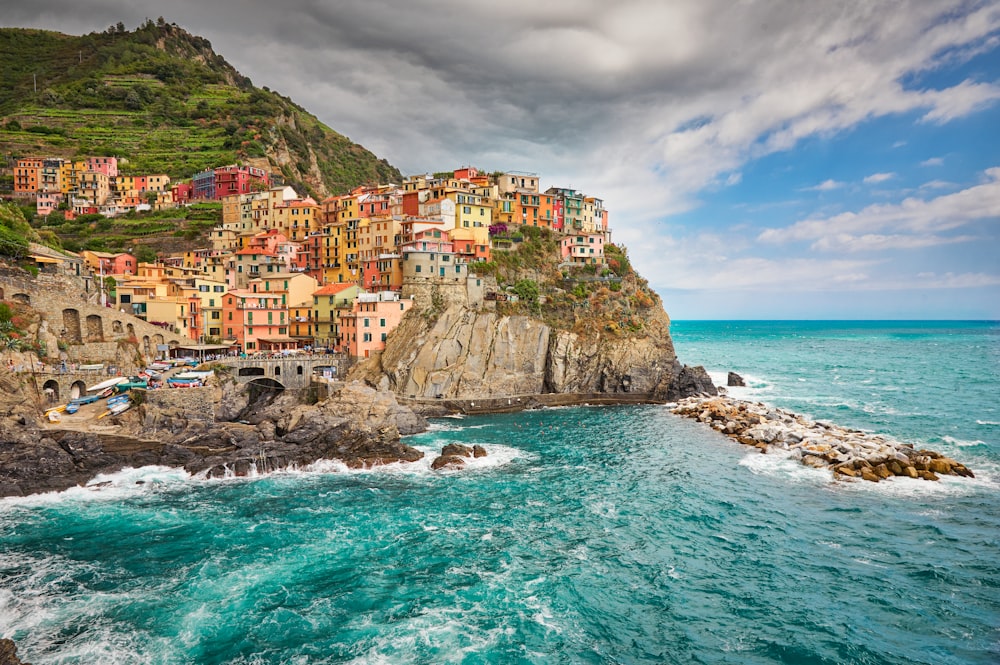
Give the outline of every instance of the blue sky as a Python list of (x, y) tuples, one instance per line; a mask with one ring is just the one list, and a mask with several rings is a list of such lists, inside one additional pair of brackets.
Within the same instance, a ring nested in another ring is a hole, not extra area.
[(1000, 319), (1000, 3), (980, 0), (846, 0), (839, 2), (696, 0), (579, 0), (406, 3), (378, 0), (316, 0), (195, 2), (33, 0), (5, 7), (4, 24), (83, 33), (121, 21), (131, 27), (158, 15), (210, 40), (219, 52), (257, 84), (278, 90), (409, 174), (465, 166), (538, 172), (544, 186), (570, 186), (603, 198), (610, 210), (614, 241), (623, 243), (674, 319), (715, 318), (951, 318)]

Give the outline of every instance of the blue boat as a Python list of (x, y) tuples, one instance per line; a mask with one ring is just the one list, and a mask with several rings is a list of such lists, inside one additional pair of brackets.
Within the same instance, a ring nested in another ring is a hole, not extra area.
[(95, 395), (90, 395), (78, 397), (71, 400), (69, 404), (74, 404), (78, 406), (89, 404), (95, 402), (100, 398), (96, 393)]
[(125, 393), (113, 396), (107, 399), (107, 405), (109, 408), (115, 405), (122, 403), (128, 402), (130, 399), (129, 395)]
[(72, 414), (77, 412), (79, 408), (79, 404), (71, 402), (66, 405), (64, 412), (67, 413)]

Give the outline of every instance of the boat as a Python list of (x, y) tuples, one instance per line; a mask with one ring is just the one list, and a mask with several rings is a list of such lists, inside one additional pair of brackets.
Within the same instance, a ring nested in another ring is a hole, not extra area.
[(70, 403), (72, 405), (80, 406), (88, 404), (95, 402), (100, 399), (100, 395), (94, 394), (96, 395), (90, 395), (78, 397), (71, 400)]
[(76, 413), (79, 409), (80, 405), (74, 402), (71, 402), (66, 405), (65, 413), (72, 414)]
[[(113, 405), (106, 411), (98, 416), (98, 420), (110, 415), (118, 415), (128, 410), (132, 405), (130, 401), (126, 400), (121, 402), (116, 403)], [(127, 397), (124, 394), (123, 397)]]
[(87, 392), (97, 392), (99, 393), (109, 388), (113, 388), (116, 384), (127, 382), (129, 378), (119, 376), (107, 380), (87, 388)]
[(118, 384), (113, 387), (113, 390), (117, 393), (123, 393), (135, 388), (148, 388), (148, 382), (144, 380), (141, 380), (137, 377), (133, 377), (128, 381)]
[(182, 379), (168, 378), (167, 383), (168, 387), (179, 388), (194, 388), (202, 386), (202, 381), (195, 379)]
[(61, 417), (59, 411), (48, 411), (47, 414), (47, 418), (50, 422), (54, 423), (58, 423)]
[(108, 408), (110, 408), (114, 405), (130, 401), (129, 395), (123, 393), (123, 394), (116, 395), (108, 398), (107, 403)]

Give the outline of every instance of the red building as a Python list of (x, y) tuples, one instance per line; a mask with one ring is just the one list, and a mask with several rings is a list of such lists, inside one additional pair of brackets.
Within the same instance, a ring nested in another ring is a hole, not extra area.
[(180, 204), (188, 203), (192, 199), (193, 189), (191, 183), (184, 182), (186, 183), (176, 183), (171, 188), (174, 202), (179, 205)]
[(269, 177), (267, 171), (259, 168), (247, 166), (231, 165), (214, 169), (215, 179), (215, 187), (214, 198), (218, 200), (226, 196), (250, 193), (254, 191), (266, 189), (269, 185)]

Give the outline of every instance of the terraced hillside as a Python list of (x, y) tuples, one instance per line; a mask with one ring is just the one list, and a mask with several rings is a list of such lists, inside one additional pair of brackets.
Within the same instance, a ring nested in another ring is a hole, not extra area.
[(210, 48), (211, 43), (161, 19), (128, 32), (121, 24), (101, 33), (73, 36), (48, 31), (0, 28), (0, 155), (51, 155), (71, 158), (88, 155), (117, 155), (128, 160), (122, 167), (123, 173), (166, 173), (173, 178), (187, 177), (203, 169), (243, 160), (282, 174), (288, 183), (317, 197), (340, 192), (367, 181), (399, 181), (399, 170), (328, 127), (287, 98), (271, 90), (257, 88)]

